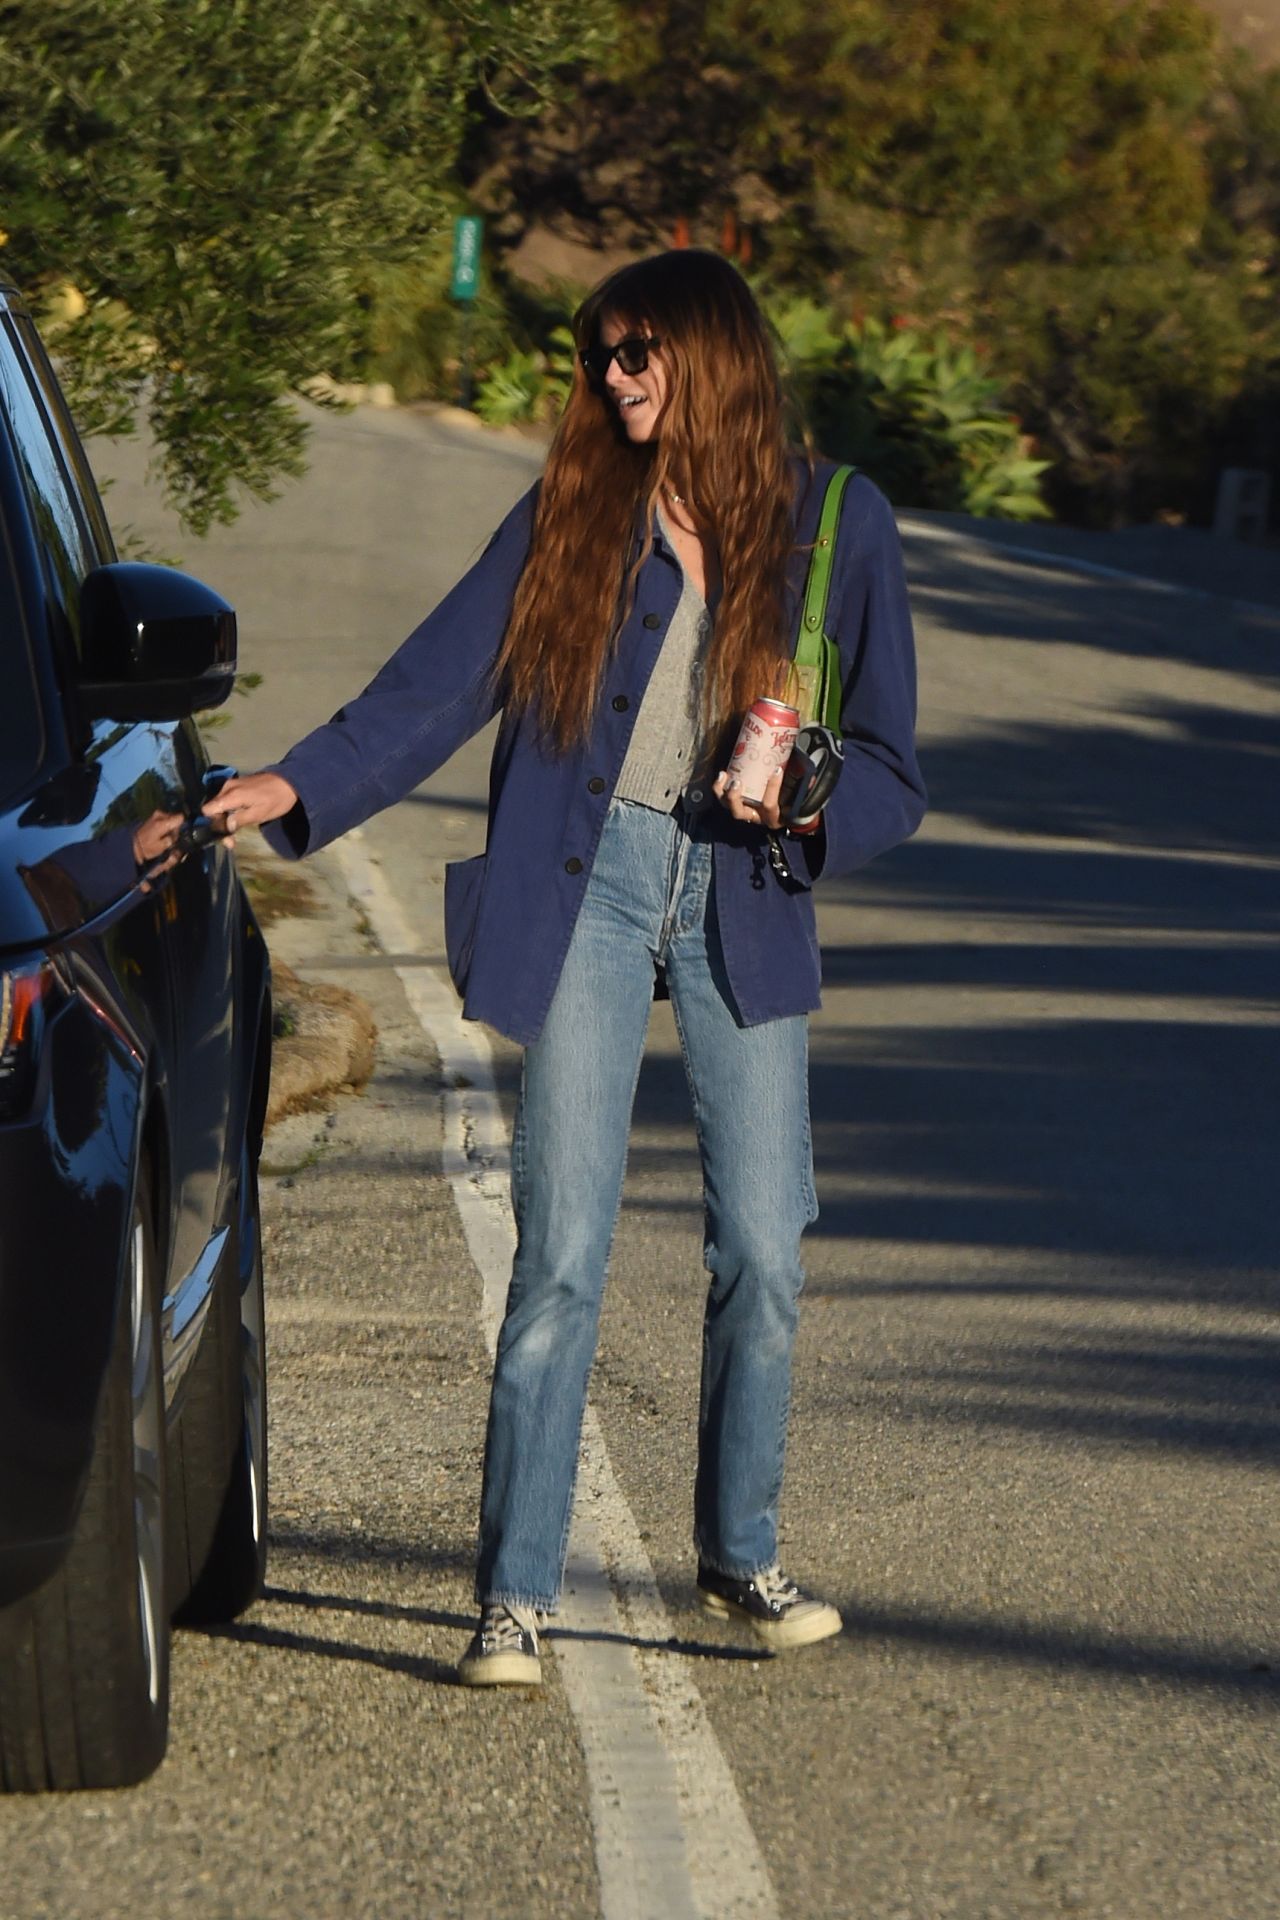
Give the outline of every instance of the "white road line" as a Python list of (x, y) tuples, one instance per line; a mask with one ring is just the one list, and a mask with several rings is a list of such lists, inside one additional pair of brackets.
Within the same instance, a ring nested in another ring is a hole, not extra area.
[[(778, 1920), (778, 1908), (765, 1863), (686, 1660), (668, 1648), (674, 1630), (637, 1528), (611, 1467), (598, 1419), (589, 1405), (555, 1654), (581, 1737), (587, 1770), (604, 1920)], [(470, 1253), (483, 1281), (482, 1328), (491, 1354), (496, 1346), (516, 1236), (509, 1198), (509, 1146), (494, 1083), (491, 1051), (481, 1026), (462, 1022), (455, 995), (433, 969), (416, 960), (395, 968), (411, 1007), (440, 1055), (444, 1088), (444, 1161)], [(412, 957), (418, 948), (412, 927), (358, 830), (336, 845), (347, 883), (387, 953)]]
[(903, 535), (964, 547), (971, 552), (993, 554), (1037, 568), (1082, 575), (1158, 593), (1214, 603), (1244, 617), (1258, 618), (1280, 623), (1280, 607), (1237, 599), (1211, 590), (1154, 578), (1072, 555), (1026, 546), (969, 530), (950, 527), (922, 520), (906, 512), (896, 516)]

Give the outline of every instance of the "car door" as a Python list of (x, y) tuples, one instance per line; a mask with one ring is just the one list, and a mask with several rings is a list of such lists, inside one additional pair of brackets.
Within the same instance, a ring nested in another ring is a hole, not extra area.
[[(166, 1301), (167, 1332), (178, 1337), (203, 1304), (228, 1203), (227, 1129), (235, 1042), (235, 956), (239, 898), (232, 856), (217, 844), (191, 853), (163, 882), (164, 944), (170, 969), (174, 1030), (168, 1065), (173, 1153), (171, 1271), (174, 1298)], [(86, 525), (103, 558), (114, 557), (96, 485), (46, 357), (30, 320), (21, 316), (14, 321), (18, 341)], [(201, 809), (210, 779), (210, 762), (195, 718), (147, 725), (145, 731), (164, 793), (157, 806), (195, 816)]]
[[(226, 934), (236, 906), (229, 857), (221, 848), (183, 862), (143, 894), (135, 859), (155, 813), (199, 811), (207, 762), (194, 721), (82, 722), (75, 709), (80, 585), (91, 568), (116, 558), (100, 500), (55, 380), (28, 319), (10, 311), (0, 325), (0, 387), (38, 544), (50, 652), (61, 696), (67, 755), (16, 822), (12, 856), (24, 891), (38, 899), (42, 918), (89, 920), (128, 894), (127, 908), (103, 934), (100, 949), (104, 972), (147, 1049), (153, 1083), (164, 1101), (170, 1132), (167, 1333), (179, 1336), (201, 1307), (208, 1281), (201, 1264), (217, 1231), (226, 1182), (225, 1133), (232, 1026), (231, 943)], [(194, 1274), (197, 1282), (182, 1300), (182, 1282)]]

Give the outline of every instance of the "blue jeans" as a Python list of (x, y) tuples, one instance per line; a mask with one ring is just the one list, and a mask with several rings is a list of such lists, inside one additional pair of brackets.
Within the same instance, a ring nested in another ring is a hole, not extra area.
[(525, 1054), (514, 1134), (512, 1183), (518, 1242), (493, 1379), (484, 1470), (477, 1597), (552, 1610), (557, 1602), (568, 1537), (580, 1434), (608, 1258), (620, 1202), (632, 1108), (651, 1003), (655, 961), (665, 969), (691, 1093), (703, 1172), (706, 1264), (711, 1278), (705, 1313), (694, 1539), (701, 1562), (729, 1575), (752, 1575), (775, 1559), (793, 1344), (801, 1285), (800, 1236), (816, 1215), (808, 1103), (807, 1022), (802, 1014), (745, 1028), (736, 1015), (716, 932), (711, 845), (691, 822), (618, 799), (612, 804), (545, 1028)]

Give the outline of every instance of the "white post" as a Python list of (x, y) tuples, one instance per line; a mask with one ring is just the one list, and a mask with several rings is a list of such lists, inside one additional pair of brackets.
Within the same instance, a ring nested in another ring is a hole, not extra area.
[(1229, 467), (1221, 472), (1219, 482), (1213, 528), (1214, 534), (1220, 538), (1258, 543), (1265, 539), (1269, 523), (1270, 479), (1265, 471)]

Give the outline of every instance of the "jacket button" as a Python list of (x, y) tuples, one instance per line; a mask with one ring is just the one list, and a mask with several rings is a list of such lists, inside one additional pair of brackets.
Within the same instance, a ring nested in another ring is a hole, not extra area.
[(612, 706), (614, 710), (620, 713), (627, 711), (630, 703), (627, 695), (619, 694), (612, 699)]
[(644, 616), (642, 624), (646, 629), (655, 630), (663, 623), (659, 614), (650, 612)]
[(565, 870), (567, 874), (576, 875), (582, 871), (583, 863), (581, 859), (575, 856), (568, 859), (565, 863)]
[(598, 795), (604, 791), (606, 783), (604, 779), (598, 776), (590, 778), (587, 784), (588, 791), (594, 795)]

